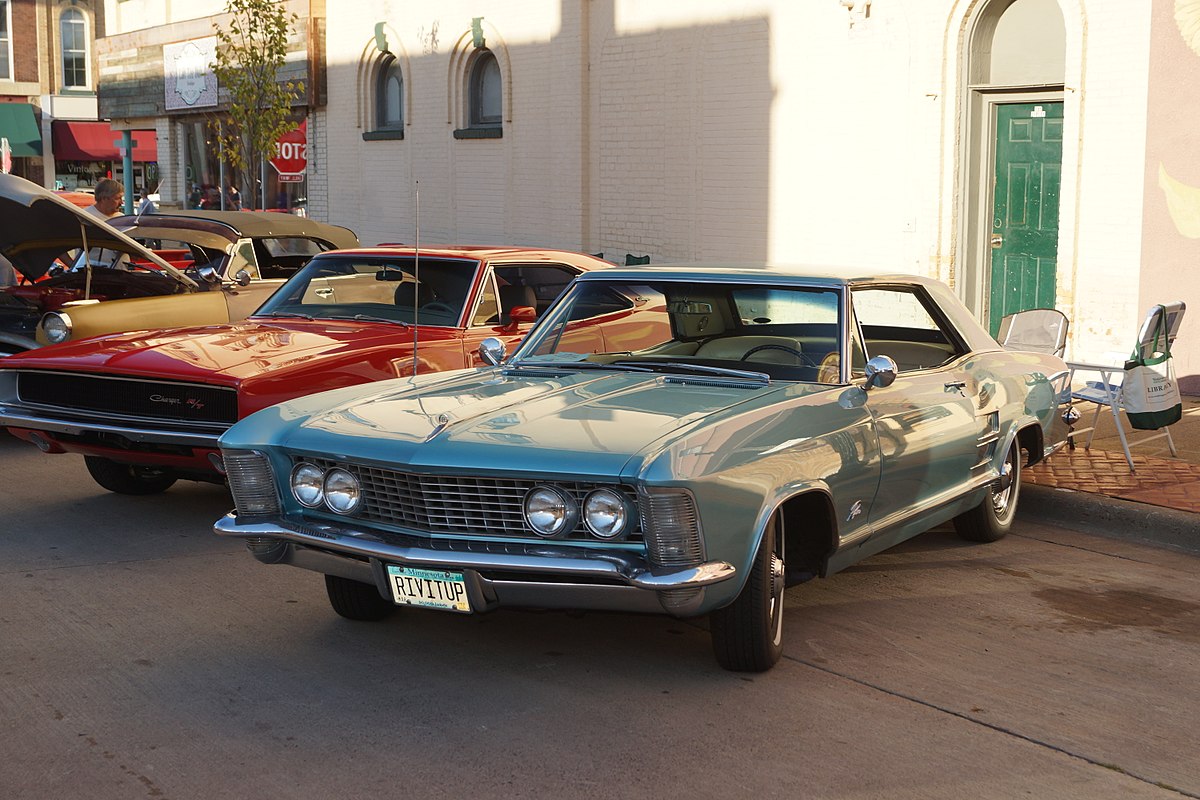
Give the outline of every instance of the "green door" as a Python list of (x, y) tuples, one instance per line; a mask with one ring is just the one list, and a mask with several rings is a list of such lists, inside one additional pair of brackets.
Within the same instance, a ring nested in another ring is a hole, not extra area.
[(1005, 315), (1032, 308), (1053, 308), (1055, 304), (1056, 264), (1060, 200), (1063, 106), (1060, 102), (997, 105), (997, 117), (993, 220), (991, 234), (991, 270), (989, 304), (989, 327), (993, 335), (997, 333), (1001, 318)]

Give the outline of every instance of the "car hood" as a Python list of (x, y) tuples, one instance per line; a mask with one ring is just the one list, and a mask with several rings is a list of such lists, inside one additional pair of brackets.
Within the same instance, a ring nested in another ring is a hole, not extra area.
[(636, 475), (644, 461), (664, 438), (680, 435), (702, 421), (713, 422), (736, 411), (777, 401), (782, 391), (796, 391), (796, 384), (706, 385), (700, 382), (677, 383), (674, 376), (627, 372), (501, 370), (486, 368), (421, 378), (394, 380), (301, 398), (263, 410), (231, 428), (221, 442), (225, 447), (260, 447), (267, 442), (299, 453), (338, 454), (337, 458), (417, 469), (445, 469), (464, 473), (525, 474), (532, 472), (612, 479), (620, 475)]
[(120, 251), (151, 262), (165, 273), (191, 288), (196, 288), (195, 282), (151, 251), (104, 221), (50, 191), (22, 178), (8, 174), (0, 174), (0, 253), (28, 280), (36, 280), (46, 274), (56, 259), (69, 249), (98, 246)]
[(254, 320), (237, 324), (122, 333), (71, 342), (5, 359), (4, 367), (53, 369), (182, 380), (208, 380), (231, 385), (278, 370), (302, 368), (307, 361), (317, 368), (343, 354), (351, 354), (381, 343), (401, 347), (412, 344), (411, 330), (400, 326), (351, 322), (293, 321), (277, 324)]

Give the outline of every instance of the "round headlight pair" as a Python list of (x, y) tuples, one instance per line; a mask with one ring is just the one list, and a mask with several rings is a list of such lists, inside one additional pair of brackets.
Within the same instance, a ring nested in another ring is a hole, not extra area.
[(42, 317), (41, 326), (47, 341), (52, 344), (64, 342), (70, 338), (72, 327), (70, 318), (65, 312), (49, 312)]
[[(557, 538), (567, 535), (577, 527), (580, 516), (580, 509), (570, 495), (560, 487), (543, 485), (534, 487), (526, 495), (524, 502), (525, 520), (535, 533), (546, 538)], [(591, 534), (601, 539), (608, 540), (618, 537), (625, 531), (633, 514), (625, 497), (613, 489), (598, 489), (589, 493), (583, 502), (582, 513), (584, 524)]]
[(323, 504), (331, 510), (340, 514), (348, 514), (353, 512), (361, 505), (362, 495), (359, 480), (348, 471), (340, 468), (333, 468), (326, 471), (310, 463), (300, 463), (293, 469), (291, 477), (291, 487), (293, 495), (299, 503), (309, 508), (317, 508)]

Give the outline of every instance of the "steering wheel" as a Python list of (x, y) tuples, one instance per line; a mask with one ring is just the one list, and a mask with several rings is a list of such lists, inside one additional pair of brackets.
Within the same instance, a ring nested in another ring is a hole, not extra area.
[(743, 361), (747, 360), (750, 356), (758, 352), (766, 350), (778, 350), (786, 352), (795, 356), (803, 363), (809, 361), (806, 357), (800, 350), (783, 345), (777, 344), (763, 344), (752, 348), (742, 355), (739, 360)]
[(424, 310), (453, 314), (457, 314), (457, 309), (445, 302), (434, 300), (420, 306), (419, 310), (426, 311)]

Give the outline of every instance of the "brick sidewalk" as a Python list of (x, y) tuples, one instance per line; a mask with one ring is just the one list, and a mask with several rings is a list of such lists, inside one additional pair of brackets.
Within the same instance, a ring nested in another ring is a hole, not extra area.
[[(1091, 450), (1084, 450), (1081, 436), (1075, 450), (1064, 448), (1048, 460), (1029, 469), (1023, 477), (1032, 484), (1098, 494), (1174, 509), (1200, 513), (1200, 398), (1186, 398), (1183, 420), (1170, 427), (1179, 457), (1171, 458), (1164, 438), (1131, 449), (1136, 471), (1131, 473), (1125, 459), (1109, 413), (1103, 412)], [(1092, 411), (1088, 408), (1079, 426), (1090, 424)], [(1147, 433), (1136, 431), (1133, 440)]]

